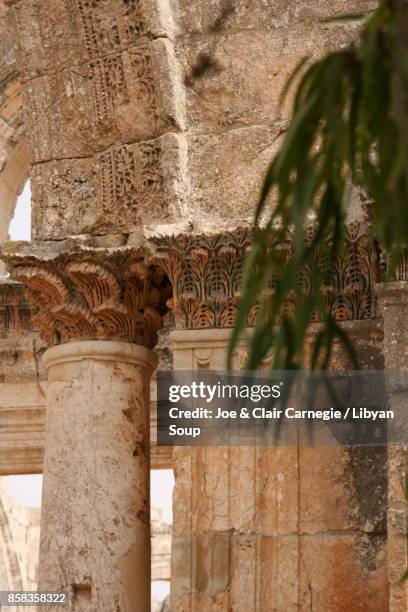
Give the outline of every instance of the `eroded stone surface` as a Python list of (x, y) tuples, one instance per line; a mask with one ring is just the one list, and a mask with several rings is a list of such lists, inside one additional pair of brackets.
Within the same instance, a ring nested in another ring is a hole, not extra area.
[[(251, 219), (262, 176), (285, 131), (289, 105), (280, 104), (280, 91), (291, 69), (306, 52), (315, 57), (354, 38), (359, 26), (324, 24), (319, 20), (337, 13), (370, 9), (374, 3), (344, 0), (257, 2), (122, 0), (112, 2), (9, 0), (15, 26), (21, 35), (20, 64), (32, 162), (34, 236), (56, 240), (84, 232), (103, 237), (104, 248), (124, 246), (128, 236), (138, 245), (142, 226), (184, 222), (200, 230), (248, 224)], [(177, 610), (255, 610), (338, 612), (387, 610), (387, 586), (384, 556), (384, 454), (356, 453), (346, 449), (216, 449), (179, 450), (176, 457), (175, 534), (173, 553), (173, 606)], [(117, 366), (90, 358), (58, 375), (50, 387), (50, 434), (46, 515), (44, 577), (54, 576), (56, 588), (68, 581), (77, 610), (111, 610), (108, 590), (113, 589), (114, 604), (125, 607), (118, 575), (129, 585), (141, 551), (146, 555), (146, 456), (130, 453), (138, 440), (133, 425), (145, 425), (146, 411), (128, 411), (127, 400), (144, 406), (146, 387), (131, 365)], [(23, 277), (50, 318), (42, 321), (43, 329), (51, 328), (51, 343), (91, 337), (120, 337), (154, 345), (155, 338), (134, 332), (135, 312), (145, 323), (139, 300), (130, 314), (122, 290), (124, 259), (114, 264), (82, 253), (78, 264), (49, 243), (31, 258), (43, 261)], [(198, 281), (190, 282), (200, 254), (200, 248), (180, 284), (198, 314), (188, 319), (188, 308), (180, 308), (190, 330), (205, 327), (190, 345), (180, 339), (176, 366), (204, 368), (224, 368), (227, 336), (220, 340), (214, 327), (233, 325), (236, 300), (223, 319), (219, 305), (237, 296), (226, 288), (232, 277), (226, 274), (220, 284), (219, 261), (212, 275), (199, 265)], [(373, 290), (375, 267), (365, 254), (357, 287), (343, 289), (344, 270), (338, 277), (331, 304), (338, 320), (360, 319), (358, 329), (374, 342), (358, 345), (367, 365), (381, 367), (381, 333), (361, 323), (380, 315)], [(405, 458), (390, 456), (389, 578), (392, 583), (390, 610), (405, 612), (404, 592), (395, 585), (406, 555), (401, 534), (405, 527), (401, 480), (395, 477)], [(0, 140), (13, 150), (21, 91), (14, 81), (1, 94)], [(406, 342), (398, 343), (397, 328), (391, 330), (386, 350), (406, 360)], [(399, 311), (393, 319), (403, 329), (406, 317)], [(245, 363), (245, 349), (237, 350), (237, 365)], [(350, 365), (335, 350), (338, 367)], [(136, 297), (141, 295), (141, 275), (138, 269)], [(123, 333), (131, 317), (131, 333)], [(210, 287), (199, 285), (210, 278)]]
[(185, 194), (183, 184), (185, 172), (185, 149), (183, 140), (173, 134), (155, 140), (129, 145), (123, 145), (109, 149), (93, 157), (52, 161), (34, 166), (31, 175), (34, 208), (33, 209), (34, 239), (63, 239), (72, 234), (109, 234), (132, 231), (144, 224), (163, 223), (175, 218), (179, 219), (185, 210)]
[[(301, 23), (305, 31), (310, 25), (338, 14), (343, 14), (352, 8), (357, 9), (356, 3), (349, 0), (337, 0), (330, 2), (323, 0), (316, 2), (312, 0), (304, 0), (300, 2), (293, 0), (279, 0), (272, 3), (262, 1), (250, 3), (245, 0), (237, 0), (233, 2), (226, 2), (222, 0), (209, 0), (194, 6), (187, 0), (180, 0), (181, 19), (184, 27), (183, 33), (218, 31), (222, 28), (234, 31), (247, 30), (271, 31), (284, 30), (296, 23)], [(358, 9), (362, 12), (375, 8), (376, 3), (371, 0), (364, 0), (358, 3)]]
[[(40, 5), (33, 1), (12, 3), (10, 11), (16, 28), (27, 33), (21, 40), (19, 61), (23, 75), (23, 92), (32, 161), (34, 235), (43, 238), (63, 238), (70, 234), (88, 232), (98, 234), (130, 230), (154, 223), (177, 223), (186, 218), (198, 226), (213, 228), (250, 220), (265, 170), (276, 149), (278, 136), (284, 131), (291, 99), (284, 106), (279, 97), (288, 75), (303, 56), (318, 57), (331, 48), (345, 47), (358, 33), (359, 25), (324, 23), (324, 17), (355, 10), (353, 0), (331, 3), (255, 3), (215, 1), (176, 5), (166, 0), (133, 1), (95, 4), (86, 0), (66, 3), (56, 0), (47, 0)], [(142, 148), (164, 134), (178, 134), (178, 145), (163, 144), (163, 157), (159, 163), (162, 178), (158, 182), (157, 169), (148, 169), (149, 177), (139, 178), (138, 161), (105, 161), (139, 142)], [(357, 9), (364, 12), (374, 5), (367, 0)]]
[(149, 377), (154, 365), (154, 355), (147, 349), (126, 343), (93, 341), (70, 343), (49, 349), (45, 355), (48, 376), (47, 395), (47, 446), (45, 454), (39, 576), (39, 588), (47, 590), (69, 590), (72, 598), (71, 609), (86, 612), (109, 610), (128, 612), (150, 612), (150, 562), (149, 467)]
[[(281, 612), (304, 610), (347, 612), (351, 610), (381, 612), (388, 609), (388, 590), (386, 556), (386, 452), (382, 448), (307, 447), (181, 447), (174, 450), (175, 480), (172, 561), (172, 607), (183, 612), (194, 610), (271, 610)], [(174, 332), (174, 368), (213, 370), (224, 368), (228, 337), (227, 330), (189, 330)], [(361, 353), (367, 360), (366, 367), (381, 368), (382, 329), (377, 321), (353, 322), (349, 326)], [(331, 368), (343, 369), (348, 361), (345, 354), (337, 348)], [(238, 347), (235, 357), (237, 365), (246, 362)]]
[[(400, 578), (406, 570), (408, 563), (408, 541), (406, 536), (408, 531), (408, 518), (406, 492), (406, 488), (408, 468), (408, 450), (407, 445), (389, 448), (388, 463), (388, 495), (387, 502), (388, 512), (387, 516), (388, 536), (387, 540), (388, 570), (390, 593), (389, 612), (402, 612), (408, 608), (408, 583), (400, 585)], [(383, 286), (381, 299), (384, 316), (384, 353), (385, 367), (391, 372), (405, 372), (407, 368), (407, 345), (408, 335), (406, 323), (407, 309), (407, 289), (405, 266), (397, 274), (397, 278), (402, 279), (397, 282)], [(404, 384), (390, 389), (392, 403), (401, 414), (405, 414), (408, 390)]]
[[(150, 242), (155, 245), (163, 265), (166, 269), (173, 288), (171, 305), (177, 327), (182, 329), (219, 328), (233, 327), (237, 319), (242, 288), (241, 283), (246, 258), (251, 249), (252, 237), (251, 229), (243, 227), (234, 230), (207, 234), (179, 234), (175, 236), (153, 237)], [(345, 244), (347, 255), (337, 256), (335, 270), (331, 279), (322, 285), (325, 296), (325, 309), (335, 320), (341, 322), (371, 320), (378, 314), (376, 298), (376, 283), (379, 273), (381, 249), (372, 239), (365, 223), (355, 221), (345, 227)], [(370, 365), (380, 349), (375, 342), (364, 347), (363, 361)], [(313, 260), (317, 270), (324, 271), (325, 257), (317, 246), (314, 250)], [(303, 270), (301, 281), (306, 295), (312, 285), (311, 270)], [(259, 307), (256, 303), (248, 313), (247, 326), (255, 325)], [(286, 261), (290, 261), (293, 253), (290, 235), (283, 247)], [(286, 303), (287, 313), (294, 309), (294, 304), (289, 297)], [(310, 240), (315, 231), (309, 227), (304, 240)], [(315, 311), (313, 319), (318, 321), (321, 315)], [(338, 347), (334, 346), (334, 362)], [(374, 326), (371, 331), (376, 335)], [(383, 361), (376, 366), (382, 367)], [(350, 274), (351, 267), (355, 273)]]
[(168, 131), (178, 131), (182, 123), (182, 105), (176, 105), (178, 91), (172, 75), (178, 75), (174, 68), (175, 62), (171, 45), (167, 39), (160, 39), (107, 57), (102, 60), (93, 60), (80, 66), (38, 78), (28, 83), (24, 89), (25, 105), (35, 110), (27, 116), (27, 129), (36, 145), (32, 149), (32, 163), (42, 162), (54, 159), (86, 157), (93, 153), (102, 152), (119, 142), (134, 142), (152, 139)]

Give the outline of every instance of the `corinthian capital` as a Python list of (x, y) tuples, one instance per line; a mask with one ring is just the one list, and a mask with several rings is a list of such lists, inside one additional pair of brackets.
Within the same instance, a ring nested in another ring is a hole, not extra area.
[(75, 340), (94, 339), (124, 340), (152, 348), (157, 340), (157, 333), (161, 329), (163, 316), (166, 312), (166, 301), (171, 293), (166, 276), (160, 267), (152, 262), (145, 249), (131, 247), (109, 248), (93, 248), (64, 241), (57, 243), (5, 243), (1, 255), (8, 265), (12, 278), (25, 284), (28, 300), (37, 308), (32, 321), (43, 339), (50, 346)]

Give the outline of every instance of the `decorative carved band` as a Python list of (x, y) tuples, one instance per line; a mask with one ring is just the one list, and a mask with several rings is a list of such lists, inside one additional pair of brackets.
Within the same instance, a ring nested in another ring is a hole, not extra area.
[[(32, 321), (47, 344), (52, 345), (76, 339), (121, 339), (150, 347), (154, 346), (166, 312), (166, 302), (173, 292), (171, 306), (177, 327), (187, 329), (232, 327), (235, 323), (241, 296), (241, 279), (245, 258), (251, 247), (251, 232), (245, 229), (213, 235), (181, 235), (151, 239), (159, 253), (154, 262), (146, 263), (146, 251), (128, 248), (116, 249), (94, 249), (77, 246), (57, 247), (45, 242), (45, 248), (25, 247), (19, 253), (3, 251), (3, 257), (12, 267), (12, 277), (27, 286), (27, 296), (37, 309)], [(376, 317), (376, 283), (380, 278), (382, 259), (381, 249), (370, 235), (367, 224), (354, 223), (347, 226), (344, 254), (337, 258), (334, 277), (324, 285), (325, 307), (337, 321), (372, 319)], [(30, 308), (25, 301), (19, 288), (19, 299), (10, 292), (7, 300), (0, 294), (0, 329), (31, 326)], [(311, 289), (312, 270), (305, 269), (299, 272), (299, 282), (306, 295)], [(321, 272), (325, 265), (325, 254), (316, 249), (313, 255), (313, 263)], [(258, 309), (255, 304), (248, 318), (248, 325), (254, 325)], [(401, 261), (400, 274), (407, 276), (408, 265)], [(287, 258), (291, 257), (290, 241), (284, 246)], [(289, 299), (287, 306), (289, 312), (293, 305)], [(310, 239), (310, 231), (305, 238)]]
[(163, 192), (164, 178), (162, 173), (160, 157), (161, 153), (160, 144), (156, 143), (144, 143), (134, 147), (125, 145), (107, 151), (98, 155), (101, 175), (100, 179), (101, 187), (101, 202), (104, 216), (108, 219), (112, 218), (112, 225), (118, 214), (124, 219), (131, 213), (135, 214), (138, 209), (145, 208), (145, 210), (161, 210), (164, 206), (164, 197)]
[(173, 288), (173, 296), (172, 307), (177, 328), (191, 328), (232, 327), (236, 319), (240, 297), (241, 275), (245, 257), (251, 245), (251, 237), (248, 230), (241, 229), (236, 231), (216, 235), (200, 236), (179, 235), (154, 239), (154, 243), (164, 259), (164, 263)]
[[(82, 27), (85, 45), (91, 61), (81, 69), (82, 78), (91, 83), (91, 95), (95, 108), (95, 115), (100, 122), (105, 122), (117, 112), (121, 105), (127, 104), (132, 100), (139, 108), (139, 114), (150, 127), (150, 133), (143, 134), (145, 138), (156, 136), (162, 127), (158, 110), (159, 84), (157, 80), (158, 70), (153, 57), (153, 47), (150, 43), (152, 37), (146, 17), (150, 10), (139, 0), (120, 0), (114, 3), (100, 2), (93, 0), (75, 0)], [(149, 12), (156, 9), (152, 7)]]
[(86, 47), (90, 56), (95, 57), (106, 55), (118, 49), (139, 43), (147, 38), (149, 29), (142, 0), (121, 0), (115, 3), (101, 2), (94, 0), (76, 0), (76, 5), (83, 27)]
[(0, 333), (25, 333), (33, 329), (32, 324), (32, 308), (26, 298), (23, 285), (5, 279), (0, 281)]
[[(376, 283), (380, 280), (381, 270), (381, 250), (378, 242), (374, 240), (369, 226), (363, 222), (353, 222), (345, 227), (345, 241), (343, 254), (336, 258), (334, 275), (324, 285), (325, 310), (337, 321), (342, 321), (372, 319), (376, 317)], [(313, 264), (323, 277), (326, 263), (325, 259), (326, 255), (317, 247), (313, 254)], [(303, 270), (299, 275), (299, 280), (306, 294), (311, 290), (310, 280), (311, 276), (311, 270)]]
[[(59, 247), (59, 253), (52, 253), (54, 247), (45, 242), (45, 250), (25, 247), (19, 253), (3, 251), (3, 257), (11, 267), (12, 277), (26, 285), (29, 301), (38, 307), (33, 319), (33, 325), (37, 327), (43, 340), (49, 345), (84, 339), (111, 339), (124, 340), (152, 348), (157, 340), (157, 334), (162, 325), (163, 316), (166, 312), (166, 302), (171, 293), (165, 273), (156, 265), (145, 263), (145, 251), (128, 249), (98, 249), (78, 248), (64, 251)], [(41, 256), (45, 251), (46, 257)]]
[[(245, 228), (237, 231), (205, 236), (175, 236), (158, 238), (153, 240), (164, 261), (173, 289), (172, 307), (177, 327), (190, 329), (222, 327), (232, 327), (236, 320), (241, 293), (241, 277), (245, 257), (251, 246), (251, 232)], [(367, 225), (362, 223), (353, 223), (346, 227), (346, 242), (344, 255), (336, 260), (336, 271), (331, 283), (324, 287), (326, 308), (336, 320), (343, 321), (375, 318), (376, 314), (376, 302), (375, 285), (379, 278), (380, 262), (380, 250), (367, 232)], [(311, 287), (311, 270), (302, 270), (299, 274), (299, 281), (306, 293)], [(313, 259), (319, 269), (324, 268), (324, 255), (316, 249)], [(249, 314), (248, 325), (254, 324), (258, 308), (256, 305)], [(284, 247), (287, 252), (287, 258), (291, 256), (290, 241)], [(289, 309), (293, 306), (288, 302)]]

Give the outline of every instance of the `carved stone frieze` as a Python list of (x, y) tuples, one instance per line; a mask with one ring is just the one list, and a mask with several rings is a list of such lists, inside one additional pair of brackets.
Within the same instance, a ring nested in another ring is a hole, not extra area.
[(160, 158), (161, 151), (159, 142), (155, 142), (145, 143), (133, 148), (125, 145), (121, 147), (102, 153), (98, 156), (101, 170), (101, 191), (103, 213), (109, 215), (114, 210), (116, 215), (118, 210), (125, 213), (129, 208), (134, 211), (142, 204), (148, 209), (164, 206), (163, 197), (163, 185), (164, 181)]
[[(393, 274), (393, 281), (408, 281), (408, 249), (404, 248), (401, 252), (398, 263), (395, 268)], [(382, 263), (384, 270), (390, 265), (390, 257), (384, 255)]]
[[(344, 250), (342, 255), (336, 258), (334, 275), (330, 278), (324, 280), (324, 295), (326, 311), (337, 321), (361, 320), (375, 318), (376, 314), (376, 284), (380, 279), (380, 264), (381, 250), (378, 244), (373, 238), (369, 226), (363, 222), (354, 222), (346, 225)], [(313, 262), (323, 278), (325, 270), (325, 254), (318, 247), (314, 253)], [(299, 280), (302, 284), (306, 293), (311, 291), (310, 279), (312, 270), (304, 270), (299, 275)]]
[(26, 287), (27, 296), (36, 309), (32, 322), (39, 331), (42, 338), (49, 346), (74, 340), (95, 339), (109, 339), (124, 340), (152, 348), (157, 340), (157, 333), (161, 329), (163, 317), (167, 310), (166, 302), (171, 292), (164, 271), (158, 266), (147, 261), (145, 250), (128, 248), (110, 249), (96, 249), (79, 246), (71, 247), (63, 242), (56, 246), (51, 243), (33, 246), (28, 243), (9, 244), (10, 250), (6, 245), (2, 251), (2, 256), (8, 264), (13, 278), (23, 283)]
[[(131, 130), (130, 135), (137, 140), (155, 137), (163, 133), (168, 128), (176, 125), (177, 121), (173, 115), (173, 110), (165, 107), (162, 99), (173, 84), (162, 73), (160, 62), (170, 63), (172, 54), (167, 45), (160, 41), (139, 46), (101, 58), (95, 59), (65, 76), (72, 81), (75, 99), (78, 103), (92, 111), (83, 121), (83, 125), (86, 130), (86, 136), (91, 136), (95, 139), (102, 139), (102, 132), (107, 130), (111, 121), (111, 136), (115, 136), (115, 130), (120, 130), (126, 126)], [(137, 120), (138, 125), (129, 125)]]
[(166, 269), (173, 287), (173, 297), (172, 306), (177, 327), (191, 329), (195, 328), (226, 327), (233, 326), (237, 315), (240, 296), (241, 276), (245, 257), (250, 248), (251, 239), (249, 230), (243, 229), (233, 232), (204, 236), (183, 235), (159, 238), (154, 240), (159, 252), (163, 256)]
[[(250, 229), (211, 235), (183, 235), (152, 238), (157, 254), (155, 261), (142, 250), (125, 247), (112, 249), (54, 246), (46, 247), (44, 256), (27, 246), (22, 253), (3, 249), (3, 257), (12, 267), (12, 277), (27, 286), (27, 297), (37, 308), (33, 317), (19, 285), (15, 296), (10, 289), (5, 305), (4, 290), (0, 298), (0, 325), (4, 328), (37, 326), (44, 340), (50, 345), (78, 338), (109, 338), (124, 339), (153, 347), (167, 310), (166, 302), (172, 295), (171, 304), (176, 326), (183, 329), (226, 328), (235, 325), (241, 294), (241, 282), (244, 262), (252, 242)], [(376, 282), (380, 280), (381, 252), (376, 242), (372, 240), (364, 224), (354, 223), (347, 226), (344, 253), (336, 259), (335, 274), (323, 284), (326, 310), (338, 321), (371, 319), (376, 317)], [(306, 296), (312, 286), (312, 268), (299, 271), (299, 282)], [(313, 255), (313, 264), (324, 277), (325, 253), (317, 248)], [(255, 304), (248, 318), (248, 325), (254, 325), (258, 310)], [(284, 246), (286, 259), (291, 258), (291, 245), (289, 240)], [(290, 312), (294, 307), (289, 298), (285, 311)], [(311, 229), (305, 237), (310, 240), (312, 233)], [(128, 185), (124, 176), (123, 190)]]
[[(157, 44), (151, 31), (152, 24), (148, 23), (153, 11), (140, 0), (122, 0), (114, 4), (97, 2), (93, 0), (76, 0), (76, 6), (82, 27), (85, 46), (90, 59), (79, 72), (76, 68), (72, 77), (79, 73), (81, 82), (74, 89), (80, 91), (86, 89), (87, 96), (93, 101), (95, 118), (106, 129), (106, 122), (115, 117), (121, 107), (126, 108), (126, 113), (138, 111), (137, 116), (132, 117), (134, 123), (143, 124), (139, 138), (150, 138), (161, 134), (168, 123), (162, 115), (161, 100), (163, 76), (160, 72), (164, 57), (171, 53), (166, 45)], [(88, 91), (86, 81), (90, 86)]]
[(149, 26), (147, 22), (146, 15), (142, 0), (122, 0), (116, 3), (103, 3), (93, 0), (76, 0), (77, 9), (82, 23), (87, 51), (91, 57), (97, 57), (111, 53), (119, 48), (136, 44), (147, 37), (149, 33)]
[[(93, 234), (100, 235), (132, 231), (144, 224), (165, 223), (179, 218), (185, 212), (184, 167), (183, 144), (175, 134), (163, 136), (152, 141), (116, 146), (89, 158), (52, 161), (44, 164), (36, 164), (31, 171), (31, 185), (37, 204), (33, 209), (33, 235), (36, 240), (59, 240), (71, 235)], [(44, 181), (45, 175), (52, 176), (52, 180)]]
[[(240, 229), (236, 231), (212, 235), (162, 237), (153, 241), (164, 259), (165, 266), (173, 287), (172, 307), (177, 327), (187, 329), (232, 327), (236, 320), (241, 293), (241, 278), (245, 258), (251, 247), (251, 234), (249, 229)], [(380, 275), (380, 250), (370, 235), (365, 224), (355, 222), (347, 226), (344, 254), (337, 258), (334, 277), (326, 280), (323, 286), (326, 310), (338, 321), (370, 319), (376, 317), (376, 302), (375, 285)], [(299, 272), (299, 281), (306, 295), (311, 289), (312, 269), (304, 269)], [(313, 264), (324, 277), (325, 253), (316, 249), (313, 255)], [(258, 308), (255, 304), (248, 318), (248, 325), (254, 325)], [(287, 261), (291, 256), (291, 244), (289, 239), (283, 247)], [(293, 304), (289, 299), (285, 311), (293, 310)], [(305, 240), (311, 239), (313, 228), (306, 233)], [(272, 292), (274, 283), (272, 278), (270, 286)]]

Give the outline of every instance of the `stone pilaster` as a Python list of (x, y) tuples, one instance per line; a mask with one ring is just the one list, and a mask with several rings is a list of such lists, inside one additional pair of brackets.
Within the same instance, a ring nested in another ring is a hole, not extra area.
[(168, 289), (164, 273), (148, 260), (146, 252), (132, 249), (95, 249), (69, 243), (54, 245), (48, 243), (33, 247), (21, 245), (2, 251), (14, 278), (25, 284), (30, 301), (38, 307), (32, 321), (49, 347), (44, 354), (43, 362), (47, 372), (47, 407), (41, 542), (40, 546), (39, 587), (45, 590), (65, 590), (71, 594), (70, 610), (83, 612), (106, 610), (129, 612), (148, 612), (150, 608), (149, 419), (149, 392), (150, 376), (156, 364), (154, 347), (166, 308)]
[[(180, 447), (174, 449), (175, 480), (172, 561), (172, 607), (179, 612), (216, 610), (293, 612), (312, 609), (318, 612), (342, 612), (353, 609), (362, 612), (384, 612), (388, 601), (385, 560), (385, 454), (382, 449), (359, 450), (335, 446), (323, 448), (293, 446), (289, 447)], [(157, 241), (173, 286), (172, 307), (177, 328), (171, 335), (175, 369), (224, 370), (230, 334), (237, 317), (243, 262), (251, 244), (250, 232), (241, 230), (236, 232), (201, 236), (180, 236)], [(363, 361), (369, 367), (382, 368), (382, 322), (377, 317), (375, 287), (378, 259), (362, 224), (354, 224), (348, 227), (347, 242), (349, 258), (339, 259), (335, 276), (326, 289), (326, 306), (335, 318), (344, 324), (356, 343)], [(245, 366), (247, 348), (243, 343), (233, 356), (236, 370)], [(332, 367), (341, 369), (350, 366), (337, 346)], [(256, 304), (248, 319), (248, 326), (253, 325), (257, 312)], [(319, 331), (317, 322), (308, 341)], [(308, 279), (305, 273), (302, 279), (306, 288)]]
[[(408, 445), (390, 443), (388, 450), (388, 504), (387, 521), (388, 533), (387, 542), (388, 570), (390, 590), (389, 612), (406, 612), (408, 605), (408, 582), (401, 586), (400, 580), (408, 566), (408, 501), (406, 497), (406, 487), (408, 475)], [(402, 416), (406, 411), (408, 396), (408, 332), (406, 323), (408, 315), (408, 284), (406, 270), (406, 258), (404, 255), (400, 266), (396, 273), (397, 281), (385, 284), (381, 288), (381, 298), (384, 322), (384, 350), (385, 368), (390, 373), (389, 379), (391, 399), (391, 404)]]
[[(386, 549), (385, 519), (386, 475), (384, 449), (365, 449), (338, 447), (178, 447), (174, 449), (175, 486), (173, 503), (172, 606), (180, 612), (232, 609), (236, 612), (251, 610), (271, 610), (282, 612), (313, 609), (319, 612), (342, 612), (349, 610), (384, 612), (388, 601), (385, 555)], [(171, 333), (175, 369), (223, 370), (231, 329), (182, 329)], [(367, 362), (381, 368), (382, 325), (375, 321), (351, 321), (345, 325)], [(237, 371), (244, 365), (247, 347), (243, 344), (237, 348), (234, 360)], [(347, 362), (338, 350), (334, 360), (338, 368)]]

